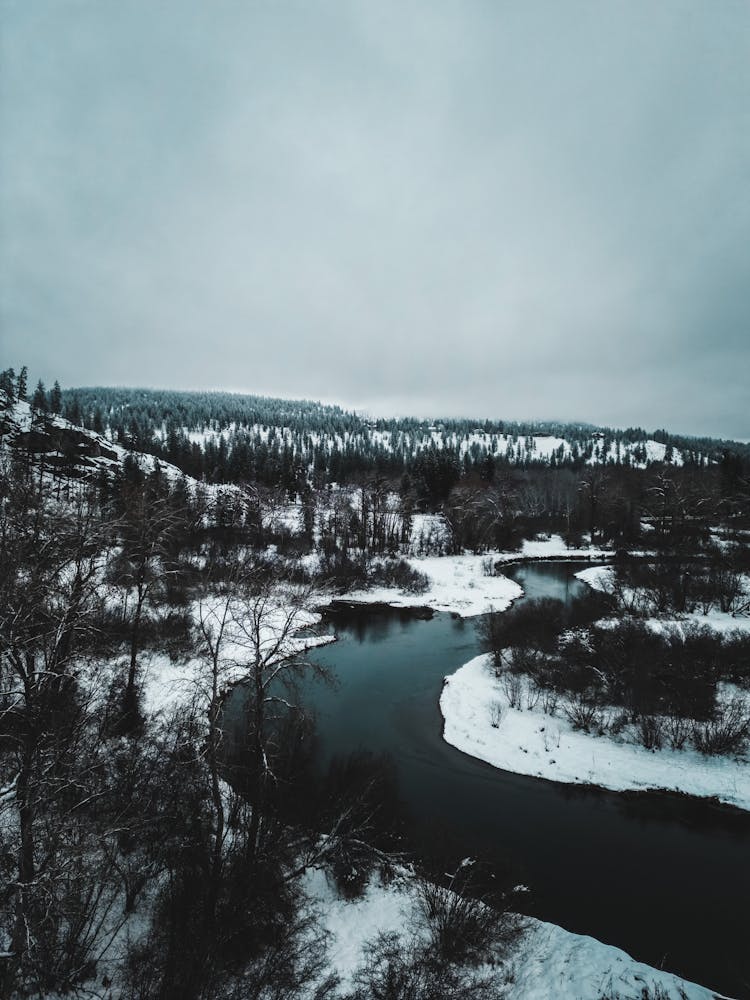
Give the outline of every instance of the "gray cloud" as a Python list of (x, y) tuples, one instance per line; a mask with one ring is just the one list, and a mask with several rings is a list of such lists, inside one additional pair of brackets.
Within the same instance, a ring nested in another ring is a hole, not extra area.
[(748, 437), (750, 177), (750, 8), (745, 2), (511, 3), (230, 3), (3, 0), (0, 58), (0, 288), (3, 354), (49, 380), (235, 389), (336, 400), (382, 413), (401, 412), (568, 418)]

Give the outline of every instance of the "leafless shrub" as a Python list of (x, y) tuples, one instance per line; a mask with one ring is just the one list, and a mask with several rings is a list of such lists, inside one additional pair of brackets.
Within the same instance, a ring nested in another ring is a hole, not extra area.
[(693, 743), (700, 752), (713, 755), (734, 753), (741, 750), (750, 732), (750, 713), (747, 702), (742, 697), (735, 697), (718, 705), (713, 719), (693, 725)]
[(504, 907), (490, 905), (477, 895), (473, 894), (469, 878), (464, 877), (460, 868), (446, 886), (424, 879), (419, 880), (417, 903), (430, 943), (430, 948), (434, 955), (449, 963), (476, 964), (496, 957), (518, 932), (518, 919)]
[(627, 726), (630, 720), (628, 714), (625, 712), (618, 712), (610, 717), (608, 725), (608, 731), (611, 736), (619, 736)]
[[(681, 986), (675, 986), (676, 993), (659, 983), (654, 983), (650, 985), (642, 985), (638, 1000), (673, 1000), (688, 1000), (687, 994)], [(624, 996), (613, 989), (611, 986), (601, 993), (598, 1000), (625, 1000)]]
[(499, 728), (505, 711), (504, 703), (499, 699), (494, 701), (490, 705), (490, 721), (493, 728)]
[(575, 729), (587, 732), (600, 728), (601, 722), (600, 713), (595, 701), (585, 692), (580, 692), (575, 695), (566, 699), (564, 703), (564, 713)]
[(495, 557), (491, 556), (485, 556), (482, 560), (481, 567), (482, 565), (482, 572), (485, 577), (493, 577), (497, 576), (497, 563)]
[(368, 581), (370, 585), (378, 585), (397, 588), (406, 593), (413, 594), (421, 594), (426, 592), (430, 587), (429, 577), (415, 569), (404, 558), (391, 558), (375, 564), (370, 569), (368, 573)]
[(526, 707), (529, 711), (533, 711), (541, 699), (542, 689), (533, 681), (526, 686)]
[(512, 646), (509, 651), (509, 659), (512, 669), (517, 673), (534, 674), (544, 661), (544, 656), (538, 651), (517, 646)]
[(494, 969), (487, 972), (450, 964), (436, 959), (418, 939), (400, 936), (395, 933), (382, 933), (365, 946), (364, 962), (354, 975), (355, 991), (347, 996), (347, 1000), (434, 1000), (500, 1000), (501, 992)]
[(645, 714), (640, 717), (638, 733), (641, 744), (647, 749), (652, 750), (662, 749), (663, 739), (662, 723), (660, 717)]
[(663, 731), (671, 749), (682, 750), (690, 735), (692, 726), (691, 721), (684, 717), (674, 714), (669, 714), (663, 718)]
[(559, 693), (553, 689), (549, 688), (544, 688), (541, 695), (542, 711), (551, 717), (556, 715), (559, 703)]
[(520, 674), (509, 672), (505, 672), (501, 678), (501, 684), (508, 701), (510, 707), (516, 709), (521, 709), (522, 701), (525, 686), (523, 678)]

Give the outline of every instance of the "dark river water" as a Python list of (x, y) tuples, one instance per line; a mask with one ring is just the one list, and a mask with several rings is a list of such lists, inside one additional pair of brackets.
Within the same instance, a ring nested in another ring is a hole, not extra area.
[[(562, 785), (501, 771), (456, 750), (443, 742), (439, 699), (443, 678), (481, 651), (474, 620), (460, 620), (444, 614), (425, 621), (395, 610), (356, 609), (333, 613), (325, 625), (339, 637), (339, 642), (314, 651), (312, 658), (334, 669), (339, 681), (337, 689), (318, 686), (311, 692), (323, 757), (362, 748), (390, 754), (397, 764), (401, 794), (414, 820), (426, 830), (452, 829), (467, 854), (477, 853), (514, 865), (520, 879), (531, 887), (528, 912), (622, 948), (637, 958), (736, 997), (750, 997), (750, 816), (685, 798), (666, 795), (626, 795)], [(567, 597), (584, 586), (573, 578), (578, 564), (536, 563), (508, 569), (529, 596)]]

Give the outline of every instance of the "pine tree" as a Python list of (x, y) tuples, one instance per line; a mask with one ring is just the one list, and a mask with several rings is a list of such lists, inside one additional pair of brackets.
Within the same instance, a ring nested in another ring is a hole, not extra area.
[(82, 414), (80, 401), (76, 395), (65, 405), (65, 417), (72, 423), (80, 425), (82, 422)]
[(0, 390), (6, 393), (9, 403), (13, 403), (15, 396), (15, 386), (16, 382), (15, 377), (15, 373), (13, 368), (9, 368), (0, 373)]
[(24, 365), (21, 370), (17, 378), (16, 393), (18, 401), (26, 401), (27, 397), (27, 389), (28, 371), (27, 366)]
[(60, 385), (58, 380), (55, 380), (53, 387), (49, 395), (49, 409), (54, 414), (60, 414), (62, 411), (62, 394)]
[(39, 378), (32, 400), (32, 407), (39, 412), (47, 412), (48, 408), (48, 402), (45, 387), (43, 381)]

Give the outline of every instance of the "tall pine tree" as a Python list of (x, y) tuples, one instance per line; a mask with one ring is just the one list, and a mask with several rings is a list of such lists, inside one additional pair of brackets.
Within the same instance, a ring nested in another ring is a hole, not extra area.
[(39, 378), (32, 400), (32, 407), (38, 411), (43, 412), (47, 412), (48, 408), (48, 402), (45, 387), (43, 381)]
[(58, 380), (55, 380), (53, 387), (50, 392), (49, 397), (49, 409), (54, 414), (60, 414), (62, 411), (62, 394), (60, 385)]
[(28, 371), (27, 366), (24, 365), (19, 373), (17, 378), (16, 391), (17, 399), (20, 401), (26, 401), (27, 397), (27, 391)]

